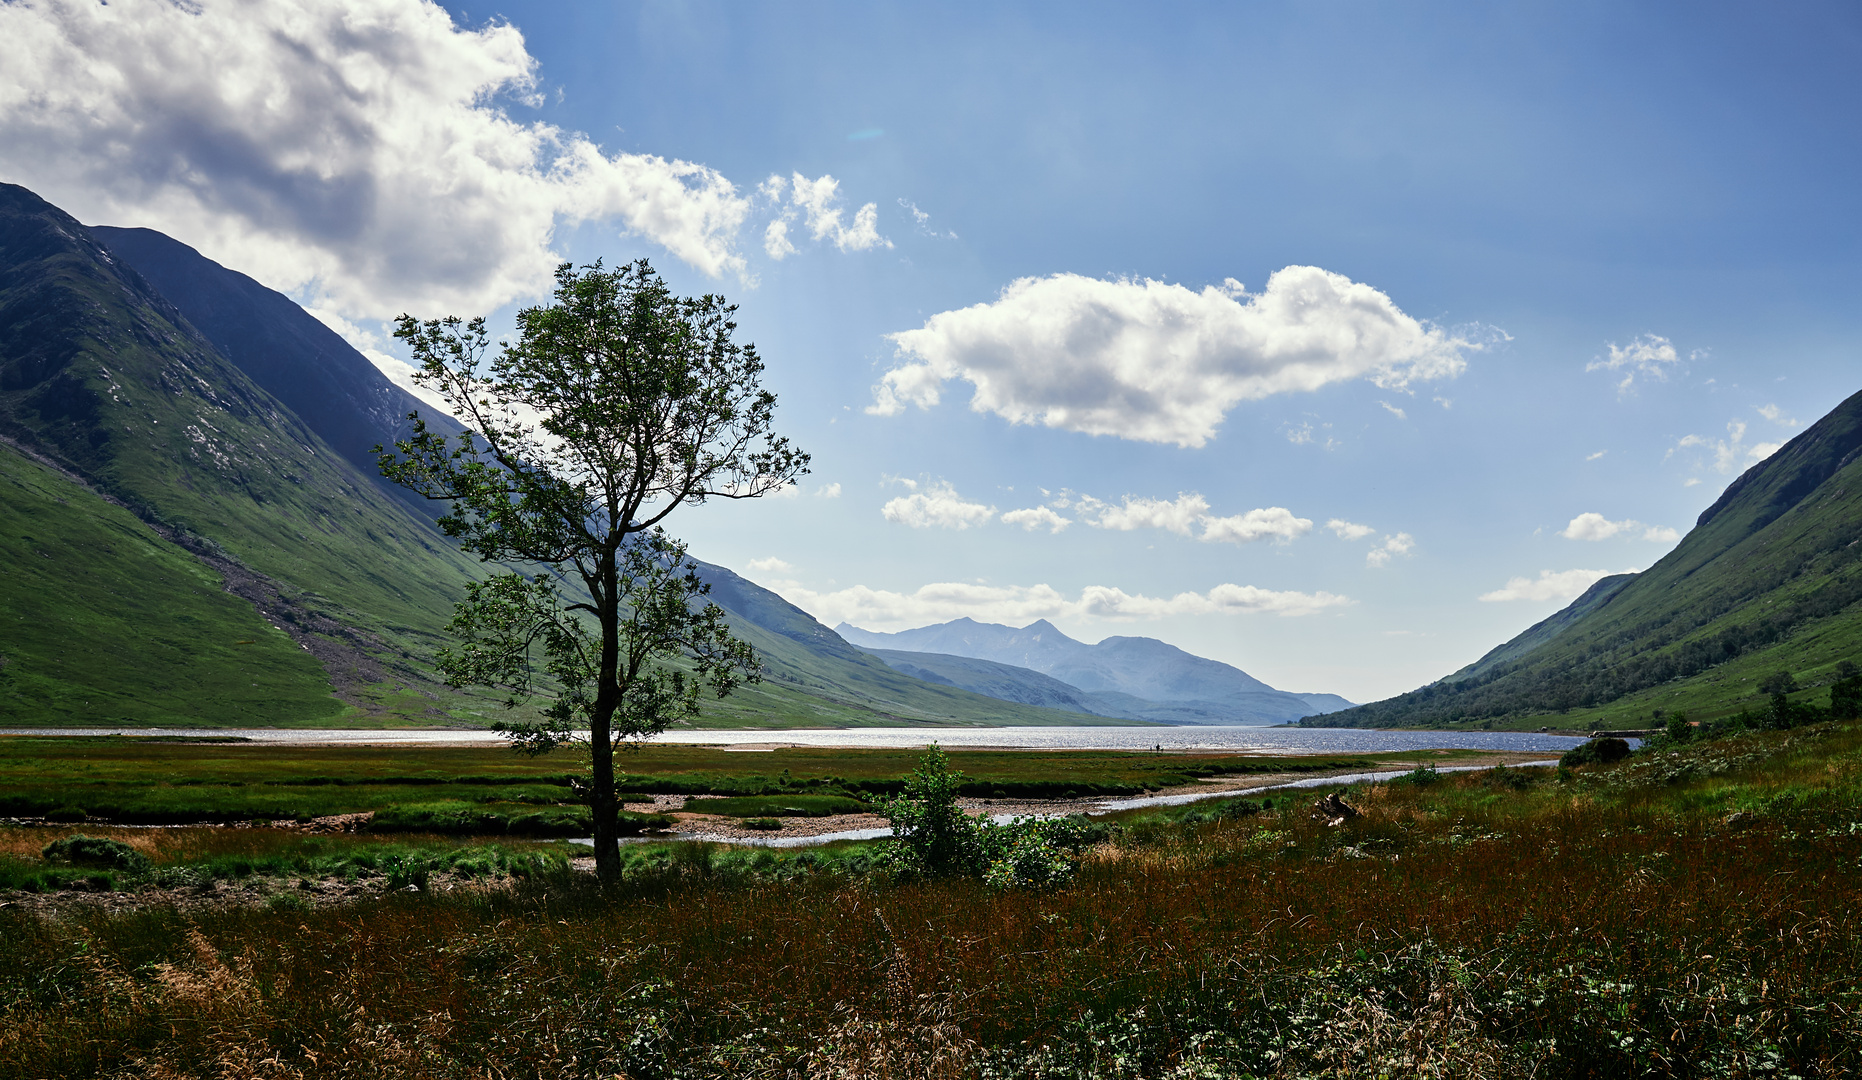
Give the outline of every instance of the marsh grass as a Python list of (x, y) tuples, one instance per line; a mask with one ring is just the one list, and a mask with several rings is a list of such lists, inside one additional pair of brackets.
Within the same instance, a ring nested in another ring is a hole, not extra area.
[(1344, 794), (1365, 816), (1335, 828), (1309, 816), (1315, 790), (1234, 815), (1215, 805), (1127, 815), (1114, 838), (1088, 852), (1069, 887), (1042, 891), (994, 888), (968, 879), (893, 881), (861, 864), (857, 846), (797, 855), (696, 844), (629, 845), (624, 884), (605, 890), (556, 875), (468, 896), (407, 894), (331, 910), (226, 909), (47, 919), (0, 910), (0, 1076), (446, 1076), (1174, 1078), (1264, 1076), (1847, 1076), (1862, 1068), (1862, 846), (1857, 727), (1822, 726), (1570, 771), (1442, 775), (1432, 783), (1359, 786)]

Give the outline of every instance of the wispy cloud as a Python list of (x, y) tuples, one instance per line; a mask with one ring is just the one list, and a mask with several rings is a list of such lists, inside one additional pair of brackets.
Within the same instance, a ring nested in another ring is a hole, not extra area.
[(1381, 543), (1366, 553), (1366, 565), (1375, 568), (1386, 566), (1394, 557), (1410, 554), (1415, 545), (1413, 537), (1404, 531), (1391, 535), (1387, 535)]
[[(1613, 342), (1606, 344), (1607, 356), (1597, 358), (1587, 364), (1586, 371), (1604, 370), (1621, 373), (1617, 388), (1620, 394), (1626, 394), (1632, 390), (1637, 379), (1665, 381), (1672, 371), (1679, 370), (1681, 359), (1671, 341), (1659, 335), (1642, 334), (1625, 346), (1619, 346)], [(1697, 358), (1703, 354), (1696, 350), (1689, 358)]]
[(773, 585), (784, 597), (830, 625), (843, 621), (874, 630), (901, 629), (963, 617), (1018, 625), (1044, 618), (1126, 621), (1186, 615), (1246, 615), (1267, 614), (1289, 617), (1310, 615), (1352, 604), (1350, 598), (1326, 592), (1279, 591), (1221, 583), (1205, 592), (1182, 592), (1170, 597), (1151, 597), (1108, 586), (1090, 585), (1071, 597), (1047, 585), (1007, 586), (954, 582), (930, 583), (908, 594), (859, 586), (828, 592), (813, 591), (791, 581)]

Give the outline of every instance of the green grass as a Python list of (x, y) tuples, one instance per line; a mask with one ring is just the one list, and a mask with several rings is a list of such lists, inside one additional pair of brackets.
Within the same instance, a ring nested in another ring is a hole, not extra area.
[[(564, 834), (577, 804), (569, 785), (586, 761), (570, 750), (532, 760), (497, 746), (286, 746), (251, 743), (147, 741), (126, 737), (0, 736), (0, 815), (36, 816), (65, 810), (86, 819), (151, 824), (312, 818), (369, 811), (380, 815), (381, 827), (453, 832)], [(918, 751), (793, 748), (748, 756), (719, 747), (654, 744), (626, 751), (616, 761), (620, 790), (637, 794), (722, 795), (764, 799), (743, 816), (780, 816), (783, 806), (852, 806), (897, 793), (917, 762)], [(958, 750), (948, 756), (970, 778), (963, 790), (974, 797), (1031, 798), (1133, 795), (1219, 776), (1366, 768), (1370, 765), (1460, 761), (1467, 752), (1281, 757), (1105, 751), (1049, 752)]]
[[(1862, 1067), (1862, 827), (1862, 725), (1847, 723), (1735, 736), (1574, 771), (1497, 770), (1345, 790), (1364, 816), (1333, 828), (1305, 811), (1323, 791), (1288, 792), (1228, 814), (1221, 803), (1123, 814), (1063, 888), (994, 888), (973, 879), (896, 880), (866, 844), (788, 853), (682, 842), (628, 845), (622, 884), (606, 890), (542, 872), (492, 890), (410, 892), (310, 911), (290, 905), (43, 917), (0, 908), (0, 1076), (239, 1073), (241, 1061), (304, 1077), (351, 1076), (362, 1061), (377, 1075), (896, 1076), (1021, 1080), (1303, 1076), (1580, 1077), (1847, 1077)], [(420, 864), (403, 855), (397, 880), (411, 881)]]
[(178, 725), (256, 726), (329, 722), (342, 711), (319, 664), (245, 602), (222, 591), (221, 580), (194, 557), (161, 539), (133, 515), (68, 479), (0, 445), (0, 562), (9, 568), (0, 595), (0, 725), (53, 721), (76, 725)]
[(771, 796), (743, 796), (689, 800), (684, 807), (687, 812), (750, 818), (781, 817), (815, 817), (862, 813), (871, 810), (869, 803), (845, 796), (806, 794)]

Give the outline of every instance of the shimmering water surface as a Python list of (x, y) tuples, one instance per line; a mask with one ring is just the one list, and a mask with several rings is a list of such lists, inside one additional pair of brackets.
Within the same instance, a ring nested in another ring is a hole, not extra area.
[[(913, 748), (936, 742), (946, 747), (980, 748), (1141, 750), (1145, 749), (1250, 751), (1277, 754), (1377, 752), (1429, 749), (1462, 749), (1562, 753), (1580, 743), (1582, 736), (1511, 732), (1447, 731), (1390, 731), (1367, 729), (1320, 729), (1243, 726), (1117, 727), (913, 728), (871, 728), (820, 730), (674, 730), (655, 738), (659, 742), (752, 749), (785, 746), (879, 748)], [(500, 743), (499, 734), (483, 730), (207, 729), (89, 728), (85, 729), (0, 729), (0, 735), (91, 735), (235, 737), (258, 743), (294, 745)]]

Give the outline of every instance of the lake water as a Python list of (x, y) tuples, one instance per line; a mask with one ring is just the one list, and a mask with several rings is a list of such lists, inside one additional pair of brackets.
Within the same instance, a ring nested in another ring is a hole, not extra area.
[[(785, 746), (870, 748), (915, 748), (935, 742), (947, 748), (978, 748), (1143, 750), (1147, 749), (1237, 751), (1276, 754), (1312, 754), (1440, 749), (1466, 749), (1561, 754), (1582, 742), (1582, 736), (1513, 732), (1457, 731), (1401, 731), (1238, 726), (1121, 727), (1081, 727), (917, 728), (870, 728), (819, 730), (674, 730), (653, 741), (689, 745), (717, 745), (749, 751)], [(236, 737), (259, 743), (290, 745), (405, 745), (503, 742), (498, 733), (482, 730), (218, 729), (87, 728), (83, 729), (0, 729), (0, 735), (90, 735)]]

